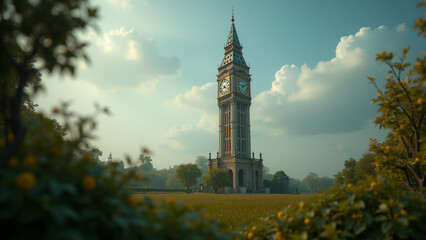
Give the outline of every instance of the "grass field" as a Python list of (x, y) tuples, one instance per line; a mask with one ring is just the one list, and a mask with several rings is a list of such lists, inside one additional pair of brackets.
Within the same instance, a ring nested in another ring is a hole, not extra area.
[(188, 206), (197, 206), (203, 208), (209, 213), (210, 217), (221, 223), (225, 228), (228, 233), (232, 231), (241, 224), (250, 225), (255, 224), (259, 218), (268, 216), (276, 213), (283, 209), (289, 204), (297, 203), (310, 198), (315, 195), (307, 194), (212, 194), (208, 193), (198, 194), (171, 193), (157, 194), (148, 194), (137, 194), (142, 198), (145, 196), (149, 196), (154, 202), (159, 203), (170, 198), (174, 198), (177, 202), (181, 201)]

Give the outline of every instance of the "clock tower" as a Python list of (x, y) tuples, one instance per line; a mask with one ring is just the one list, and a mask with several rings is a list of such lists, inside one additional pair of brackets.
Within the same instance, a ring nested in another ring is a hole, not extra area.
[(250, 120), (251, 92), (251, 76), (249, 72), (249, 68), (244, 60), (242, 52), (242, 45), (240, 44), (234, 23), (234, 16), (232, 16), (230, 32), (225, 47), (225, 53), (217, 75), (218, 90), (219, 124), (219, 150), (216, 157), (212, 159), (209, 153), (208, 165), (209, 169), (220, 168), (227, 170), (232, 184), (233, 192), (258, 192), (262, 191), (263, 181), (263, 163), (262, 154), (259, 155), (259, 159), (255, 159), (254, 152), (251, 155)]

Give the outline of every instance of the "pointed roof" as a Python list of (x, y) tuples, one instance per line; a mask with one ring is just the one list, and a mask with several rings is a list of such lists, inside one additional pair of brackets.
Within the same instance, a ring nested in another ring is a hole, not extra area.
[(238, 37), (234, 23), (234, 16), (232, 15), (231, 23), (232, 21), (232, 23), (230, 31), (227, 42), (225, 46), (225, 55), (220, 66), (221, 67), (222, 67), (232, 62), (237, 63), (243, 66), (247, 67), (247, 65), (243, 57), (242, 51), (242, 47), (238, 38)]
[(231, 21), (232, 23), (229, 35), (227, 41), (225, 48), (231, 45), (235, 45), (240, 47), (242, 48), (241, 44), (240, 44), (236, 30), (234, 23), (234, 17), (233, 15)]

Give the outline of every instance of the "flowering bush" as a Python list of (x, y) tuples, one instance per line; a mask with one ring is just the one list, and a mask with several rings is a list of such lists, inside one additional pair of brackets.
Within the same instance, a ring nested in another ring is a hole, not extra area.
[(272, 216), (263, 219), (259, 225), (247, 227), (240, 233), (240, 239), (342, 239), (426, 239), (426, 230), (424, 226), (426, 219), (426, 200), (424, 192), (409, 192), (382, 178), (375, 179), (369, 178), (357, 186), (351, 185), (329, 188), (328, 191), (298, 205), (294, 204)]
[[(143, 199), (131, 194), (124, 186), (127, 182), (141, 180), (141, 176), (132, 171), (120, 171), (119, 164), (102, 165), (93, 160), (90, 155), (86, 154), (75, 157), (90, 135), (90, 131), (83, 131), (72, 135), (77, 136), (66, 141), (48, 136), (26, 139), (18, 152), (9, 159), (6, 166), (0, 169), (0, 224), (2, 228), (2, 234), (10, 239), (28, 239), (32, 238), (47, 239), (172, 239), (190, 238), (225, 239), (230, 237), (221, 234), (217, 224), (197, 209), (190, 209), (178, 203), (171, 199), (162, 205), (155, 205), (149, 198)], [(76, 129), (87, 129), (88, 119), (77, 123)], [(74, 115), (62, 109), (64, 116)], [(67, 118), (66, 126), (71, 126), (71, 119)], [(0, 141), (0, 145), (5, 144)]]

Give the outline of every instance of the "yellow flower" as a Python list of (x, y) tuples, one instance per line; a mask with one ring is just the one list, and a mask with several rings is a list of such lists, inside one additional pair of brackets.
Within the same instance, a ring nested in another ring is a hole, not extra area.
[(36, 179), (33, 173), (29, 172), (23, 172), (19, 174), (16, 180), (17, 187), (22, 190), (28, 190), (32, 188), (35, 184), (36, 183)]
[(417, 156), (414, 160), (416, 163), (419, 162), (419, 158)]
[(252, 229), (252, 231), (256, 231), (256, 226), (253, 226)]
[(282, 232), (278, 231), (275, 233), (275, 238), (278, 240), (282, 240), (283, 239)]
[(54, 155), (55, 156), (59, 156), (63, 153), (62, 152), (61, 148), (57, 146), (53, 146), (50, 150), (50, 154)]
[(347, 184), (348, 189), (352, 188), (353, 186), (353, 184)]
[(310, 224), (311, 220), (310, 219), (306, 217), (304, 221), (304, 222), (306, 225)]
[(90, 191), (94, 189), (96, 185), (96, 180), (93, 176), (89, 175), (87, 176), (85, 176), (82, 182), (83, 189), (87, 191)]
[(370, 182), (370, 186), (373, 188), (375, 188), (377, 184), (376, 182), (372, 182), (371, 184)]
[(384, 148), (383, 144), (382, 146), (381, 144), (380, 149), (383, 150)]
[(376, 166), (376, 168), (380, 166), (379, 162), (378, 164), (377, 162), (375, 166)]
[(417, 105), (418, 104), (420, 105), (424, 103), (424, 99), (423, 98), (419, 98), (417, 101)]
[(388, 152), (390, 150), (390, 146), (387, 145), (385, 148)]
[(401, 215), (406, 216), (407, 215), (407, 211), (403, 209), (401, 209), (400, 212)]
[(249, 238), (247, 239), (252, 239), (254, 234), (251, 232), (249, 232), (247, 236)]
[(133, 206), (136, 205), (136, 204), (138, 201), (137, 197), (134, 195), (130, 195), (127, 200), (129, 205)]
[(299, 205), (300, 208), (304, 208), (305, 205), (304, 202), (301, 202)]
[(9, 133), (7, 137), (7, 141), (10, 142), (12, 142), (14, 139), (14, 135), (11, 133)]
[(37, 161), (36, 157), (33, 155), (29, 155), (25, 157), (24, 160), (24, 165), (29, 168), (34, 167), (36, 165)]
[(17, 158), (16, 157), (12, 157), (9, 161), (8, 163), (8, 167), (10, 168), (14, 168), (18, 166), (19, 164), (19, 162)]
[(285, 214), (281, 211), (279, 211), (277, 215), (278, 218), (282, 218), (284, 215)]
[(169, 207), (174, 206), (176, 204), (176, 200), (173, 198), (168, 198), (166, 201), (166, 205)]

